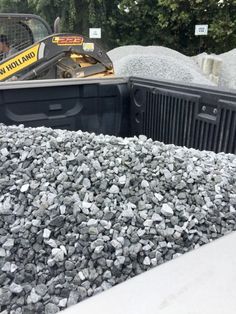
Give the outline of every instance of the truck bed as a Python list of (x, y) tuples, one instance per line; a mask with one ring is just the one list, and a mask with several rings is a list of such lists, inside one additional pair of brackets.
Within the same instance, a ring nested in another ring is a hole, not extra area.
[(156, 81), (132, 77), (127, 79), (123, 78), (103, 79), (96, 80), (84, 79), (12, 82), (2, 84), (0, 88), (0, 122), (9, 125), (16, 125), (23, 124), (27, 127), (35, 127), (42, 126), (72, 130), (77, 130), (127, 137), (143, 134), (151, 138), (162, 142), (204, 150), (236, 154), (236, 92), (232, 90), (221, 90), (217, 88), (177, 84), (167, 81)]

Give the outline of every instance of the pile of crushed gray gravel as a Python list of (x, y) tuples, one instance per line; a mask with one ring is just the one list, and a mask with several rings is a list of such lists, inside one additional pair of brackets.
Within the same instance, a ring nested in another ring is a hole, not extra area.
[[(218, 81), (217, 86), (225, 88), (236, 89), (236, 48), (225, 53), (217, 55), (215, 54), (211, 54), (203, 53), (193, 57), (192, 58), (198, 65), (202, 70), (204, 72), (208, 72), (210, 69), (210, 72), (206, 74), (211, 74), (212, 70), (211, 71), (212, 62), (217, 62), (216, 67), (213, 65), (213, 74), (218, 76)], [(210, 58), (211, 62), (205, 62), (209, 60)], [(220, 72), (218, 73), (214, 73), (215, 72)]]
[(173, 258), (185, 253), (236, 229), (236, 156), (222, 153), (204, 152), (155, 142), (143, 136), (126, 139), (109, 136), (44, 128), (7, 127), (0, 125), (0, 312), (13, 314), (28, 313), (55, 313), (88, 297), (100, 292)]
[(222, 59), (222, 69), (221, 69), (219, 85), (223, 87), (231, 88), (232, 89), (236, 89), (236, 48), (234, 49), (229, 51), (218, 56)]
[(149, 46), (145, 47), (136, 45), (134, 46), (124, 46), (116, 48), (108, 52), (108, 54), (112, 61), (114, 66), (115, 74), (118, 76), (136, 76), (160, 80), (172, 80), (184, 83), (190, 83), (210, 85), (214, 85), (210, 80), (205, 77), (193, 59), (182, 54), (174, 50), (165, 47), (157, 46)]

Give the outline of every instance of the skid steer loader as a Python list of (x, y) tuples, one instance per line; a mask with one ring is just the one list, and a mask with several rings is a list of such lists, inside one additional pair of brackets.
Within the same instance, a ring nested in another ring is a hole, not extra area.
[[(109, 77), (113, 75), (113, 66), (111, 61), (104, 50), (100, 47), (92, 40), (81, 35), (66, 33), (55, 33), (53, 34), (48, 24), (41, 18), (35, 15), (27, 14), (20, 14), (6, 13), (0, 15), (0, 39), (4, 38), (5, 51), (0, 53), (0, 81), (19, 80), (46, 79), (66, 78)], [(55, 23), (56, 27), (58, 30), (58, 23)]]

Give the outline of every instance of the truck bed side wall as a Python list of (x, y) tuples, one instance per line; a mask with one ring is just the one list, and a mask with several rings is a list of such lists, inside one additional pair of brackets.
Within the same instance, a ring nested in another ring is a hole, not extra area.
[(9, 125), (16, 125), (23, 124), (27, 127), (45, 126), (55, 128), (93, 132), (125, 137), (143, 134), (155, 140), (182, 146), (191, 147), (202, 150), (209, 150), (236, 154), (236, 92), (228, 90), (221, 90), (214, 88), (207, 88), (200, 86), (188, 86), (166, 81), (155, 81), (136, 78), (123, 79), (118, 77), (113, 79), (54, 81), (43, 81), (12, 83), (7, 83), (0, 85), (0, 122)]

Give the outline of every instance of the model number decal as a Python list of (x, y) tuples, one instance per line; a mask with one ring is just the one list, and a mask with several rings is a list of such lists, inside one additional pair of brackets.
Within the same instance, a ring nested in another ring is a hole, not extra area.
[(64, 36), (62, 37), (56, 36), (52, 38), (52, 41), (53, 43), (58, 45), (59, 46), (63, 46), (78, 45), (82, 45), (84, 40), (83, 37), (79, 36)]

